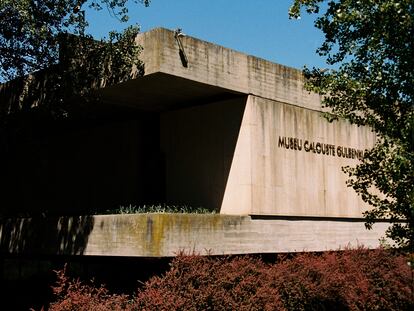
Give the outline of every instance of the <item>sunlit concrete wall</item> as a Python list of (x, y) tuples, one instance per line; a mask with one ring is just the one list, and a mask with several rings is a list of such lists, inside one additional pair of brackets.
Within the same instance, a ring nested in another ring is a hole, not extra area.
[[(0, 220), (0, 249), (3, 254), (56, 254), (106, 256), (172, 256), (181, 250), (215, 254), (232, 254), (329, 250), (360, 243), (375, 248), (388, 223), (377, 223), (372, 231), (365, 230), (361, 212), (367, 208), (351, 189), (345, 187), (346, 176), (340, 169), (347, 165), (356, 165), (363, 151), (374, 144), (376, 138), (368, 128), (356, 127), (344, 121), (327, 122), (321, 115), (320, 97), (304, 90), (302, 71), (276, 64), (190, 37), (181, 38), (188, 63), (184, 64), (173, 31), (157, 29), (138, 36), (137, 40), (144, 48), (145, 76), (100, 91), (110, 115), (124, 104), (129, 109), (121, 119), (79, 126), (75, 123), (69, 130), (55, 133), (49, 129), (34, 146), (19, 145), (9, 153), (0, 153), (0, 160), (9, 166), (3, 173), (0, 185), (5, 194), (1, 198), (0, 210), (42, 211), (44, 207), (51, 207), (56, 214), (82, 214), (102, 211), (123, 204), (166, 203), (204, 207), (221, 213), (214, 215), (173, 215), (169, 214), (62, 217), (13, 218)], [(10, 93), (0, 86), (0, 103), (9, 103)]]
[[(342, 120), (329, 123), (322, 115), (320, 111), (303, 108), (253, 96), (249, 96), (245, 110), (232, 167), (231, 167), (221, 212), (228, 214), (252, 214), (300, 216), (347, 217), (361, 217), (364, 210), (368, 207), (352, 189), (346, 186), (347, 175), (342, 171), (342, 166), (356, 166), (364, 151), (375, 143), (375, 135), (369, 128), (356, 126)], [(245, 189), (243, 195), (237, 194), (239, 189)]]

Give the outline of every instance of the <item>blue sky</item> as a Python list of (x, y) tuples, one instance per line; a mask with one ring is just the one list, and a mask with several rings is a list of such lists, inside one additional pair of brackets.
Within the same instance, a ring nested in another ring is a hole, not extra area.
[[(130, 24), (139, 24), (142, 32), (158, 27), (163, 27), (171, 29), (182, 28), (184, 33), (191, 36), (285, 65), (301, 69), (305, 64), (310, 67), (315, 66), (324, 67), (324, 60), (315, 53), (316, 48), (322, 43), (323, 39), (321, 32), (313, 26), (313, 17), (304, 14), (300, 20), (289, 20), (288, 15), (288, 10), (292, 0), (153, 0), (148, 8), (139, 4), (130, 5)], [(89, 32), (97, 38), (104, 36), (109, 30), (125, 28), (126, 24), (121, 24), (105, 10), (98, 12), (87, 10), (86, 14), (90, 24)]]

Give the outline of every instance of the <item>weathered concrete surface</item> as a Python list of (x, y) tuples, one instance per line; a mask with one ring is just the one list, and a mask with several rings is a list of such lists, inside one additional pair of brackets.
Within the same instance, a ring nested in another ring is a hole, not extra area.
[(317, 110), (321, 109), (319, 96), (315, 94), (310, 94), (303, 89), (303, 76), (300, 70), (277, 64), (191, 37), (182, 37), (183, 48), (188, 59), (188, 67), (183, 66), (180, 57), (178, 44), (174, 36), (174, 32), (163, 28), (159, 28), (140, 34), (137, 38), (137, 42), (143, 46), (142, 58), (145, 65), (145, 76), (161, 72), (175, 77), (179, 77), (209, 85), (218, 87), (245, 94), (253, 94), (263, 97), (287, 103)]
[[(48, 255), (57, 254), (103, 256), (133, 256), (152, 257), (173, 256), (180, 252), (217, 255), (230, 254), (271, 253), (313, 251), (335, 250), (349, 246), (363, 245), (371, 248), (379, 246), (379, 240), (383, 235), (388, 223), (376, 223), (373, 230), (365, 230), (363, 222), (350, 221), (261, 219), (252, 219), (248, 216), (228, 216), (216, 214), (137, 214), (133, 215), (115, 215), (93, 216), (84, 219), (67, 217), (56, 220), (43, 220), (43, 226), (56, 230), (54, 238), (40, 239), (35, 235), (39, 232), (30, 230), (36, 221), (16, 221), (14, 239), (25, 239), (26, 247), (15, 248), (19, 243), (4, 239), (4, 221), (0, 227), (1, 254), (41, 254)], [(33, 232), (27, 236), (20, 232)]]
[[(357, 153), (373, 146), (375, 142), (375, 135), (368, 127), (357, 127), (344, 120), (328, 123), (318, 111), (302, 108), (250, 95), (247, 101), (229, 175), (221, 211), (225, 214), (243, 214), (342, 217), (362, 217), (362, 212), (369, 208), (354, 191), (346, 186), (347, 175), (340, 169), (345, 166), (355, 166), (359, 162)], [(295, 144), (288, 144), (293, 140)]]

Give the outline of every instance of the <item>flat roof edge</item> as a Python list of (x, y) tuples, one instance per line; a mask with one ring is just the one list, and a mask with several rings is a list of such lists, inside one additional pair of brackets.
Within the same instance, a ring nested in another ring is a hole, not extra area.
[(146, 74), (161, 72), (207, 84), (220, 87), (242, 93), (256, 95), (261, 97), (316, 110), (321, 110), (320, 96), (316, 94), (311, 94), (304, 89), (304, 78), (300, 70), (275, 63), (188, 36), (177, 37), (173, 31), (161, 27), (150, 31), (139, 34), (136, 41), (143, 46), (142, 59), (145, 65)]

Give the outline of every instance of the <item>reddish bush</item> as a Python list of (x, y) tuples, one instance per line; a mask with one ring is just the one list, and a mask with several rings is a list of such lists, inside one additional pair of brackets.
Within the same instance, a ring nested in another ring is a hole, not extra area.
[(310, 254), (301, 254), (292, 259), (273, 265), (268, 272), (271, 276), (271, 282), (279, 291), (285, 307), (290, 310), (410, 310), (414, 306), (412, 301), (411, 272), (404, 256), (396, 256), (382, 249), (370, 250), (362, 249), (348, 250), (340, 252), (326, 252), (319, 256)]
[(67, 277), (66, 272), (66, 267), (60, 271), (56, 271), (57, 277), (57, 283), (52, 288), (57, 300), (49, 306), (49, 310), (54, 311), (64, 311), (83, 310), (88, 311), (92, 310), (96, 311), (127, 310), (132, 310), (133, 305), (132, 302), (127, 295), (121, 295), (109, 294), (108, 290), (103, 286), (95, 287), (93, 283), (89, 285), (83, 283), (78, 280), (72, 280)]
[(290, 259), (285, 259), (273, 264), (267, 264), (258, 259), (246, 256), (238, 257), (179, 256), (172, 261), (170, 270), (163, 276), (151, 278), (132, 300), (122, 295), (111, 295), (102, 287), (97, 288), (84, 285), (78, 281), (69, 281), (62, 270), (58, 273), (59, 281), (54, 290), (58, 300), (51, 305), (51, 310), (233, 310), (413, 310), (411, 272), (404, 256), (394, 254), (385, 250), (368, 250), (362, 249), (350, 250), (317, 254), (300, 254)]
[(147, 310), (280, 310), (284, 310), (276, 288), (272, 288), (265, 276), (268, 266), (261, 261), (250, 257), (226, 258), (221, 258), (194, 256), (180, 256), (175, 258), (169, 271), (162, 277), (155, 277), (147, 282), (145, 289), (137, 294), (137, 303), (138, 309)]

